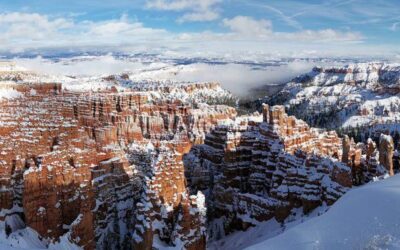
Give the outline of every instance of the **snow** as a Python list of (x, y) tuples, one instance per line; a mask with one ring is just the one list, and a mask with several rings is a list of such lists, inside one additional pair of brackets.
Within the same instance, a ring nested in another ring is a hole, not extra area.
[(204, 194), (200, 191), (198, 191), (196, 197), (196, 202), (198, 210), (199, 210), (201, 215), (205, 217), (206, 215), (207, 208), (206, 207), (206, 199)]
[[(82, 57), (72, 58), (71, 60), (65, 59), (60, 59), (60, 62), (54, 62), (50, 60), (44, 60), (35, 66), (29, 67), (31, 71), (26, 70), (22, 71), (16, 71), (6, 66), (2, 72), (0, 62), (0, 99), (5, 98), (9, 99), (19, 97), (20, 93), (9, 88), (2, 89), (3, 86), (22, 84), (49, 83), (61, 83), (65, 90), (77, 92), (92, 92), (114, 88), (121, 92), (129, 90), (143, 91), (143, 95), (147, 96), (149, 100), (155, 99), (178, 100), (185, 102), (193, 102), (193, 103), (226, 101), (233, 100), (232, 94), (219, 86), (215, 86), (204, 88), (196, 88), (186, 91), (185, 87), (200, 83), (213, 83), (200, 79), (194, 79), (176, 78), (174, 73), (168, 74), (161, 79), (158, 75), (159, 71), (163, 71), (164, 67), (169, 67), (174, 70), (177, 66), (175, 64), (163, 63), (143, 63), (131, 61), (127, 59), (117, 59), (112, 56), (106, 56), (102, 57), (92, 57), (88, 58)], [(37, 94), (35, 90), (31, 90), (29, 93), (32, 97)], [(27, 63), (23, 60), (16, 60), (22, 64)], [(166, 87), (170, 91), (159, 91)], [(129, 75), (129, 79), (125, 77)]]
[(321, 84), (325, 86), (343, 82), (354, 82), (375, 83), (383, 78), (389, 80), (392, 84), (399, 80), (400, 64), (388, 64), (377, 62), (369, 62), (365, 63), (350, 64), (343, 67), (338, 67), (326, 68), (316, 67), (309, 75), (314, 77), (313, 79), (313, 83), (321, 86)]
[[(10, 215), (6, 216), (5, 221), (0, 221), (0, 249), (3, 250), (19, 250), (23, 249), (36, 250), (50, 249), (57, 250), (78, 250), (82, 249), (72, 242), (71, 243), (69, 232), (61, 237), (59, 242), (54, 242), (50, 243), (48, 239), (44, 239), (40, 237), (38, 233), (30, 227), (26, 227), (25, 224), (19, 216), (15, 214)], [(12, 232), (7, 236), (6, 231), (6, 224), (11, 228)], [(44, 211), (45, 209), (41, 207), (39, 210)], [(19, 209), (14, 209), (12, 210), (16, 211)]]
[(14, 62), (8, 61), (0, 61), (0, 72), (6, 72), (25, 71), (26, 69), (18, 65)]
[(146, 146), (146, 148), (147, 152), (151, 152), (154, 151), (155, 147), (154, 146), (150, 141)]
[(1, 88), (0, 86), (0, 100), (3, 99), (12, 99), (17, 98), (22, 96), (23, 95), (19, 92), (13, 89), (9, 88)]
[(277, 236), (290, 228), (294, 227), (303, 222), (311, 219), (325, 212), (329, 208), (324, 204), (318, 208), (317, 208), (307, 215), (304, 215), (301, 208), (293, 209), (292, 214), (286, 219), (284, 223), (281, 223), (275, 220), (274, 218), (265, 222), (258, 222), (257, 226), (249, 228), (249, 229), (243, 232), (235, 232), (229, 235), (225, 236), (220, 240), (208, 243), (208, 250), (221, 250), (242, 249), (264, 241)]
[(326, 128), (334, 128), (341, 127), (345, 128), (377, 124), (396, 123), (400, 118), (400, 96), (397, 94), (400, 81), (400, 64), (390, 64), (373, 62), (365, 63), (352, 64), (342, 67), (316, 67), (310, 72), (296, 78), (289, 82), (283, 90), (274, 96), (270, 97), (274, 103), (281, 104), (285, 104), (289, 110), (293, 110), (294, 114), (299, 118), (305, 120), (309, 123), (315, 122), (317, 126), (322, 126)]
[(389, 135), (381, 134), (380, 137), (380, 142), (386, 141), (388, 143), (393, 143), (393, 140), (391, 136)]
[[(31, 249), (35, 250), (42, 249), (46, 249), (46, 242), (39, 239), (39, 235), (31, 228), (27, 228), (19, 229), (24, 224), (20, 218), (16, 215), (11, 215), (6, 218), (6, 222), (0, 220), (0, 249), (4, 250), (15, 249)], [(10, 226), (14, 231), (7, 237), (5, 230), (6, 224)]]
[[(23, 65), (26, 69), (36, 72), (39, 72), (44, 75), (57, 75), (86, 77), (93, 76), (108, 75), (124, 73), (128, 74), (131, 80), (136, 81), (160, 81), (171, 80), (177, 82), (198, 81), (202, 82), (217, 81), (221, 83), (224, 88), (238, 95), (246, 94), (248, 89), (260, 86), (266, 84), (279, 84), (287, 81), (299, 74), (303, 72), (303, 70), (311, 68), (313, 64), (309, 59), (305, 60), (291, 60), (267, 57), (261, 57), (259, 54), (250, 56), (248, 59), (240, 58), (233, 59), (229, 53), (220, 58), (204, 58), (204, 51), (200, 54), (194, 55), (194, 58), (169, 53), (165, 55), (157, 54), (128, 54), (87, 55), (77, 54), (71, 57), (56, 57), (49, 59), (40, 57), (34, 58), (16, 58), (12, 59), (19, 65)], [(80, 88), (80, 79), (74, 80), (71, 76), (69, 80), (73, 82), (74, 88)], [(82, 87), (91, 86), (84, 84)]]
[(59, 242), (49, 244), (48, 249), (51, 250), (82, 250), (82, 248), (72, 243), (69, 239), (70, 233), (67, 233), (61, 237)]
[(38, 214), (44, 214), (46, 211), (47, 210), (43, 207), (39, 207), (37, 211)]
[(400, 210), (400, 174), (380, 181), (367, 184), (359, 188), (355, 188), (348, 192), (341, 198), (324, 214), (318, 217), (313, 218), (303, 223), (289, 229), (279, 235), (252, 246), (246, 249), (272, 249), (276, 250), (283, 249), (360, 249), (396, 249), (400, 248), (400, 217), (397, 215)]

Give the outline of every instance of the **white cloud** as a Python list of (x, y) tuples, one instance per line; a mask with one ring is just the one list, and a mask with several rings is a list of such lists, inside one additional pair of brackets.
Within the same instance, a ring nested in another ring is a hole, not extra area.
[(219, 13), (215, 11), (210, 10), (206, 10), (204, 11), (200, 11), (188, 13), (179, 18), (177, 21), (181, 23), (184, 22), (189, 21), (193, 22), (202, 21), (212, 21), (219, 18)]
[[(134, 70), (149, 70), (156, 66), (152, 64), (144, 64), (140, 62), (121, 59), (117, 59), (111, 55), (103, 55), (105, 56), (89, 57), (78, 57), (70, 59), (62, 59), (61, 61), (55, 62), (39, 57), (26, 59), (24, 58), (14, 59), (18, 66), (22, 66), (25, 69), (44, 74), (57, 75), (68, 75), (89, 76), (93, 76), (117, 74), (128, 71), (136, 72)], [(158, 67), (165, 66), (166, 65), (162, 65)]]
[(105, 46), (118, 46), (131, 42), (136, 44), (141, 43), (147, 43), (151, 44), (152, 40), (161, 41), (168, 36), (168, 32), (162, 29), (156, 29), (145, 27), (142, 23), (130, 20), (127, 16), (123, 16), (119, 19), (114, 19), (103, 21), (86, 21), (76, 22), (71, 19), (59, 18), (53, 18), (46, 15), (42, 15), (35, 13), (23, 13), (15, 12), (13, 13), (0, 14), (0, 27), (2, 46), (0, 50), (9, 50), (17, 52), (32, 48), (68, 48), (91, 47), (93, 48)]
[(23, 13), (16, 12), (10, 13), (0, 14), (0, 31), (2, 32), (2, 36), (5, 40), (21, 38), (21, 39), (26, 38), (34, 40), (47, 38), (52, 35), (56, 35), (57, 31), (69, 28), (73, 26), (73, 22), (69, 20), (62, 18), (50, 19), (48, 16), (35, 13)]
[(347, 32), (339, 31), (331, 29), (325, 29), (321, 30), (305, 30), (297, 32), (289, 33), (276, 33), (277, 37), (283, 39), (294, 39), (298, 41), (304, 41), (325, 42), (353, 42), (357, 43), (361, 42), (364, 38), (360, 33), (356, 32)]
[(210, 21), (215, 20), (219, 18), (219, 12), (217, 8), (217, 4), (221, 2), (221, 0), (147, 0), (147, 8), (159, 10), (173, 11), (182, 12), (186, 12), (176, 21), (181, 22), (192, 21), (190, 22), (199, 21)]
[[(370, 55), (371, 53), (380, 54), (384, 52), (388, 54), (398, 54), (398, 47), (373, 46), (374, 50), (361, 42), (366, 38), (356, 32), (329, 29), (319, 30), (302, 30), (294, 32), (278, 32), (274, 30), (270, 21), (265, 19), (255, 19), (251, 17), (241, 16), (221, 20), (221, 26), (227, 29), (223, 32), (217, 32), (209, 31), (180, 33), (148, 27), (139, 21), (133, 20), (126, 16), (116, 19), (97, 21), (78, 21), (72, 17), (64, 18), (47, 16), (34, 13), (15, 13), (0, 14), (0, 41), (2, 45), (0, 51), (24, 52), (24, 50), (59, 49), (66, 51), (70, 50), (103, 51), (111, 52), (118, 51), (129, 52), (174, 53), (175, 55), (205, 57), (209, 56), (218, 57), (230, 57), (241, 58), (246, 55), (298, 56), (311, 54), (320, 56), (333, 55), (338, 56), (343, 55), (347, 56), (355, 54)], [(187, 5), (178, 5), (173, 8), (183, 8)]]
[(126, 15), (123, 15), (120, 19), (110, 20), (99, 22), (87, 22), (84, 29), (87, 29), (87, 36), (93, 37), (97, 39), (102, 38), (110, 38), (119, 40), (123, 40), (134, 37), (138, 40), (144, 38), (149, 38), (153, 37), (158, 38), (165, 36), (167, 34), (166, 30), (149, 28), (144, 26), (143, 23), (130, 21)]
[(203, 10), (208, 9), (213, 6), (217, 3), (221, 1), (217, 0), (204, 0), (200, 1), (196, 0), (148, 0), (146, 5), (150, 8), (153, 8), (161, 10), (172, 10), (177, 11), (188, 10), (193, 10), (197, 8), (199, 8)]
[(263, 19), (257, 20), (254, 19), (250, 17), (244, 16), (237, 16), (231, 19), (223, 19), (223, 24), (224, 26), (229, 28), (233, 32), (245, 35), (258, 36), (262, 36), (270, 34), (272, 31), (272, 25), (271, 21)]
[(223, 19), (222, 24), (235, 34), (237, 34), (239, 38), (243, 38), (243, 35), (258, 39), (281, 41), (286, 41), (288, 40), (293, 41), (326, 42), (335, 42), (340, 41), (355, 42), (359, 42), (364, 39), (361, 34), (356, 32), (344, 32), (331, 29), (315, 30), (303, 30), (295, 32), (274, 32), (273, 30), (271, 21), (263, 19), (257, 20), (251, 17), (245, 16), (237, 16), (231, 19)]

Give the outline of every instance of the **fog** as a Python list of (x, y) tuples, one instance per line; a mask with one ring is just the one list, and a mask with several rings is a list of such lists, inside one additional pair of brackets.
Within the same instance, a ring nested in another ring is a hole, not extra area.
[(299, 74), (305, 73), (311, 70), (313, 66), (311, 63), (301, 62), (291, 62), (286, 65), (276, 66), (271, 66), (261, 69), (254, 69), (251, 67), (246, 65), (238, 64), (216, 65), (202, 64), (191, 65), (190, 70), (186, 69), (181, 70), (176, 76), (176, 80), (203, 81), (218, 81), (226, 89), (239, 96), (247, 95), (250, 89), (266, 85), (286, 83)]
[(62, 59), (58, 61), (53, 61), (39, 57), (32, 59), (20, 59), (18, 58), (14, 59), (18, 66), (21, 66), (28, 70), (44, 74), (63, 75), (81, 75), (85, 76), (104, 75), (118, 74), (124, 72), (134, 69), (141, 69), (146, 68), (144, 64), (140, 62), (117, 59), (110, 55), (105, 56), (89, 57), (79, 57), (67, 59)]
[(294, 61), (278, 66), (264, 66), (255, 68), (253, 65), (233, 63), (225, 64), (215, 64), (197, 63), (186, 65), (175, 65), (167, 61), (147, 62), (140, 60), (115, 59), (113, 56), (101, 56), (99, 57), (82, 57), (69, 59), (65, 59), (55, 62), (38, 57), (34, 59), (15, 59), (18, 65), (30, 70), (44, 74), (63, 75), (83, 75), (88, 76), (118, 74), (125, 72), (130, 72), (131, 80), (164, 80), (198, 82), (219, 82), (226, 89), (239, 96), (243, 96), (247, 95), (249, 90), (260, 86), (285, 83), (297, 75), (310, 71), (314, 65), (313, 63), (304, 61)]

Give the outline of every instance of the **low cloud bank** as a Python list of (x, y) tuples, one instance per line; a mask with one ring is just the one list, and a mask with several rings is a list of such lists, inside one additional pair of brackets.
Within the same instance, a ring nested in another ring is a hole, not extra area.
[(159, 61), (149, 62), (145, 62), (141, 59), (117, 59), (110, 55), (105, 56), (93, 57), (81, 57), (69, 59), (63, 59), (55, 62), (38, 57), (34, 59), (15, 59), (17, 64), (29, 70), (45, 74), (59, 75), (92, 76), (118, 74), (125, 72), (130, 72), (131, 80), (166, 80), (196, 82), (219, 82), (226, 89), (239, 96), (243, 96), (247, 95), (249, 90), (257, 87), (274, 84), (281, 84), (286, 82), (298, 75), (310, 71), (315, 63), (300, 60), (274, 66), (261, 66), (236, 63), (222, 64), (217, 64), (197, 63), (186, 65), (174, 65), (171, 63)]
[(114, 58), (112, 55), (106, 55), (104, 56), (85, 56), (66, 59), (62, 59), (55, 61), (50, 60), (39, 57), (31, 59), (13, 59), (18, 65), (23, 67), (28, 70), (44, 74), (55, 75), (91, 76), (118, 74), (122, 72), (131, 71), (129, 70), (150, 69), (156, 67), (156, 64), (150, 65), (146, 65), (138, 61), (133, 61)]
[(265, 68), (258, 69), (254, 69), (250, 66), (238, 64), (217, 65), (201, 64), (197, 64), (192, 66), (191, 70), (183, 70), (176, 75), (177, 80), (202, 81), (216, 81), (222, 84), (224, 88), (239, 96), (243, 96), (248, 94), (249, 90), (262, 86), (276, 84), (281, 84), (289, 81), (296, 76), (300, 74), (305, 73), (311, 70), (313, 66), (310, 62), (291, 62), (285, 65), (275, 66), (269, 66)]

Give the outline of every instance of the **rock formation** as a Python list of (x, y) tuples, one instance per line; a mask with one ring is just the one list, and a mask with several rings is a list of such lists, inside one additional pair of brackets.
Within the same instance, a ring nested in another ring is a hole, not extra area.
[(346, 135), (345, 135), (342, 140), (342, 162), (351, 167), (352, 171), (353, 180), (353, 184), (359, 185), (363, 183), (363, 170), (361, 165), (361, 161), (362, 153), (361, 145), (356, 145), (352, 137), (351, 139)]
[[(15, 231), (27, 227), (34, 229), (46, 245), (65, 239), (85, 249), (153, 249), (153, 248), (206, 249), (206, 240), (274, 218), (282, 223), (294, 213), (306, 214), (321, 205), (331, 205), (353, 185), (359, 183), (359, 175), (371, 179), (381, 173), (381, 164), (393, 172), (393, 140), (384, 135), (379, 144), (379, 153), (372, 140), (367, 145), (356, 144), (346, 136), (343, 140), (334, 132), (309, 127), (305, 122), (287, 115), (283, 106), (262, 106), (262, 114), (238, 117), (234, 108), (224, 105), (229, 95), (216, 84), (133, 84), (128, 75), (114, 76), (102, 80), (116, 84), (109, 88), (94, 91), (68, 91), (61, 83), (19, 83), (26, 73), (19, 75), (15, 82), (2, 84), (0, 87), (15, 91), (18, 94), (0, 100), (0, 219), (6, 221), (17, 218), (19, 222), (6, 230)], [(11, 74), (2, 75), (8, 81), (14, 81)], [(129, 87), (121, 89), (121, 84)]]
[(387, 135), (381, 134), (379, 142), (379, 160), (381, 164), (385, 167), (391, 176), (394, 176), (393, 163), (394, 145), (392, 137)]
[[(182, 157), (194, 143), (202, 143), (205, 135), (221, 120), (234, 117), (237, 113), (234, 109), (226, 106), (197, 103), (195, 108), (193, 103), (184, 103), (177, 100), (155, 99), (154, 94), (134, 90), (121, 92), (110, 90), (86, 93), (63, 90), (61, 84), (13, 84), (4, 87), (13, 89), (21, 94), (18, 98), (2, 99), (0, 107), (0, 172), (3, 187), (0, 194), (2, 220), (12, 216), (19, 216), (27, 226), (38, 232), (40, 236), (53, 243), (65, 236), (72, 242), (86, 249), (125, 249), (144, 245), (151, 249), (153, 237), (157, 237), (168, 245), (177, 245), (190, 249), (205, 249), (205, 224), (204, 199), (199, 195), (189, 196), (186, 187)], [(181, 91), (193, 91), (197, 88), (217, 87), (197, 84)], [(131, 150), (135, 146), (141, 148), (152, 145), (152, 152)], [(136, 230), (142, 238), (143, 242), (138, 242), (130, 236)], [(144, 227), (149, 219), (152, 226)], [(160, 92), (160, 96), (167, 95)]]
[(396, 157), (394, 153), (394, 146), (392, 137), (387, 135), (381, 134), (379, 142), (377, 147), (375, 142), (370, 138), (368, 139), (366, 143), (360, 143), (356, 144), (353, 139), (346, 136), (343, 139), (342, 145), (343, 147), (342, 162), (348, 165), (352, 169), (353, 185), (361, 185), (371, 181), (375, 178), (386, 174), (393, 175), (394, 173), (394, 161)]
[(211, 237), (216, 237), (220, 234), (228, 233), (236, 229), (244, 229), (259, 222), (275, 218), (279, 221), (283, 221), (292, 213), (294, 208), (302, 208), (303, 212), (307, 213), (323, 203), (331, 204), (352, 186), (352, 179), (351, 168), (338, 161), (341, 156), (341, 139), (333, 132), (323, 132), (311, 128), (302, 121), (286, 115), (282, 106), (270, 107), (264, 104), (262, 116), (241, 117), (216, 127), (206, 138), (204, 145), (195, 146), (185, 159), (187, 169), (186, 173), (188, 184), (192, 191), (200, 190), (208, 194), (209, 203), (208, 212), (212, 219), (211, 224), (219, 221), (223, 221), (214, 227)]
[(373, 63), (361, 63), (332, 67), (316, 67), (309, 72), (293, 79), (278, 93), (263, 101), (275, 105), (285, 105), (288, 109), (288, 113), (306, 121), (309, 125), (331, 129), (336, 129), (342, 127), (345, 133), (352, 133), (356, 141), (365, 141), (370, 137), (374, 137), (375, 130), (385, 130), (396, 131), (396, 124), (398, 124), (400, 105), (399, 90), (400, 68), (399, 64)]

